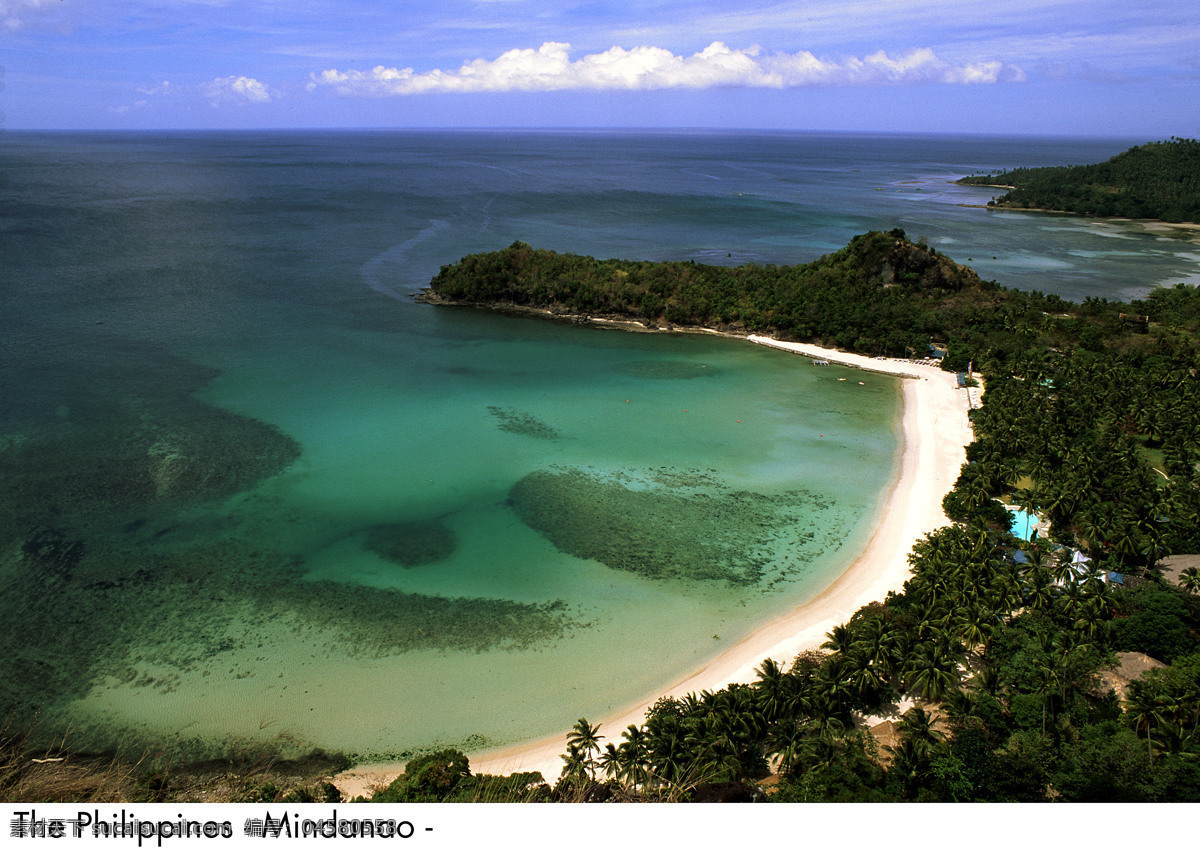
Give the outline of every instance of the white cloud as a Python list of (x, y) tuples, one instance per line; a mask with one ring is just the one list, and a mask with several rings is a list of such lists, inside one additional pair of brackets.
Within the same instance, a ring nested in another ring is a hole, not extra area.
[(955, 65), (943, 60), (927, 47), (893, 57), (881, 51), (862, 58), (820, 59), (808, 51), (762, 55), (760, 48), (732, 49), (718, 40), (690, 57), (679, 56), (663, 48), (648, 46), (626, 49), (618, 46), (571, 61), (569, 43), (545, 42), (539, 49), (512, 49), (493, 59), (471, 59), (454, 71), (435, 70), (419, 73), (412, 68), (390, 68), (380, 65), (367, 72), (330, 69), (310, 75), (309, 90), (326, 85), (345, 95), (408, 95), (435, 92), (498, 92), (509, 91), (701, 89), (720, 87), (783, 88), (820, 85), (891, 84), (921, 83), (974, 84), (1023, 81), (1025, 76), (1019, 68), (994, 60)]
[(265, 103), (273, 99), (276, 93), (265, 84), (255, 79), (243, 76), (230, 76), (215, 79), (198, 87), (200, 92), (215, 106), (227, 101), (247, 103)]

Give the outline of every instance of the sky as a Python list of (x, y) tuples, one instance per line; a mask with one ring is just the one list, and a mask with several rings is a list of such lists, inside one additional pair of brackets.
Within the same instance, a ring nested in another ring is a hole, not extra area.
[(443, 128), (692, 128), (872, 132), (996, 133), (1141, 138), (1200, 137), (1200, 3), (1195, 0), (710, 0), (394, 0), (0, 0), (0, 129)]

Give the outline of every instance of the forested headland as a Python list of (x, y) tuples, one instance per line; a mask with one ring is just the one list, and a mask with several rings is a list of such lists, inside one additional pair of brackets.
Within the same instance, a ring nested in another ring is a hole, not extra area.
[[(857, 235), (842, 249), (807, 264), (784, 266), (751, 264), (734, 267), (700, 264), (689, 261), (654, 262), (607, 259), (536, 249), (520, 241), (498, 251), (470, 255), (442, 268), (432, 281), (425, 300), (484, 305), (490, 308), (539, 312), (555, 316), (617, 319), (651, 328), (705, 328), (734, 333), (755, 333), (814, 343), (872, 356), (925, 357), (931, 344), (949, 349), (944, 368), (957, 371), (989, 359), (1001, 365), (1029, 349), (1143, 350), (1191, 345), (1200, 332), (1200, 320), (1193, 288), (1161, 289), (1130, 305), (1095, 298), (1076, 305), (1054, 295), (1006, 289), (923, 244), (910, 242), (900, 229)], [(1143, 326), (1130, 318), (1147, 315), (1154, 333), (1139, 333)]]
[(958, 180), (960, 184), (1003, 187), (1011, 189), (1006, 194), (989, 202), (989, 207), (1062, 211), (1100, 217), (1121, 217), (1195, 223), (1200, 222), (1200, 141), (1173, 138), (1132, 148), (1103, 163), (1077, 166), (1021, 168), (984, 175), (972, 175)]

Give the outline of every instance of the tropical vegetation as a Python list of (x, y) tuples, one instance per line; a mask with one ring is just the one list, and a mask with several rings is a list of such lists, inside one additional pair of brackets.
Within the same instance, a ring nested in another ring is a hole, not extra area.
[(1010, 188), (1008, 193), (989, 202), (989, 206), (1064, 211), (1094, 216), (1156, 219), (1171, 222), (1200, 222), (1200, 141), (1173, 137), (1169, 140), (1134, 147), (1103, 163), (1079, 166), (1031, 168), (1020, 168), (991, 174), (966, 176), (958, 182), (965, 184)]
[[(704, 328), (808, 341), (873, 356), (924, 357), (933, 345), (948, 352), (945, 367), (963, 371), (972, 360), (988, 357), (1000, 364), (1030, 350), (1085, 348), (1095, 352), (1155, 348), (1160, 340), (1191, 339), (1200, 329), (1200, 301), (1193, 286), (1161, 289), (1130, 305), (1095, 298), (1076, 305), (1057, 296), (1004, 288), (927, 246), (909, 241), (902, 229), (857, 235), (841, 250), (795, 267), (751, 264), (731, 268), (683, 261), (663, 262), (608, 260), (535, 248), (519, 241), (502, 250), (470, 255), (439, 270), (425, 297), (428, 301), (486, 305), (491, 309), (539, 313), (566, 318), (616, 318), (647, 328)], [(1143, 334), (1143, 318), (1154, 324), (1154, 334)]]

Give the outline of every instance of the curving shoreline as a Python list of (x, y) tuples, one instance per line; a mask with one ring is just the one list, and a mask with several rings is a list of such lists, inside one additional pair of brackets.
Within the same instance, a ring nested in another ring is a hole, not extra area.
[[(965, 460), (965, 448), (971, 440), (967, 392), (957, 386), (956, 376), (929, 365), (874, 359), (807, 344), (790, 343), (752, 335), (742, 339), (801, 355), (907, 379), (902, 381), (901, 446), (897, 467), (870, 541), (844, 572), (826, 590), (746, 637), (681, 680), (657, 691), (639, 703), (600, 719), (591, 718), (608, 740), (616, 741), (627, 726), (642, 723), (646, 712), (661, 696), (682, 696), (690, 692), (714, 691), (736, 682), (754, 682), (756, 668), (769, 657), (786, 667), (798, 653), (820, 646), (829, 630), (847, 620), (860, 606), (884, 598), (889, 591), (900, 589), (909, 574), (908, 555), (914, 542), (948, 522), (941, 508), (942, 497), (951, 489)], [(566, 733), (470, 755), (472, 773), (505, 774), (521, 771), (540, 771), (550, 784), (558, 778)], [(372, 787), (389, 781), (404, 768), (402, 762), (361, 765), (336, 777), (335, 782), (347, 797), (369, 793)]]

